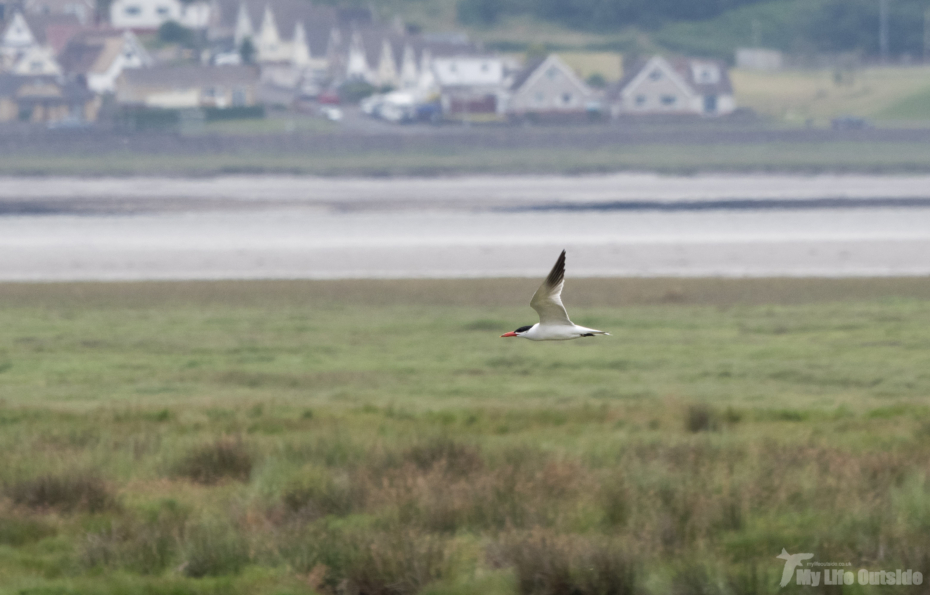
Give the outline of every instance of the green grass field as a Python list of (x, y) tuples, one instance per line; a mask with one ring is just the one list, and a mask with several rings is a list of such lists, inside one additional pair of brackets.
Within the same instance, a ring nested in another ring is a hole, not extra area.
[[(930, 278), (867, 280), (573, 280), (565, 294), (576, 322), (611, 331), (614, 336), (566, 343), (536, 344), (497, 336), (534, 319), (524, 302), (536, 280), (0, 284), (0, 595), (361, 593), (680, 594), (778, 593), (781, 548), (872, 570), (904, 568), (930, 572), (930, 457)], [(855, 584), (843, 593), (872, 592)]]
[(930, 121), (930, 68), (916, 67), (904, 67), (870, 68), (838, 71), (828, 69), (788, 70), (776, 72), (758, 72), (743, 70), (732, 70), (731, 77), (739, 106), (750, 108), (763, 115), (790, 124), (805, 123), (809, 118), (817, 125), (825, 125), (834, 117), (852, 115), (869, 118), (884, 125), (909, 125)]
[(275, 173), (335, 176), (429, 176), (479, 173), (484, 174), (573, 174), (627, 171), (652, 171), (671, 174), (687, 174), (699, 172), (787, 172), (810, 173), (837, 172), (891, 173), (930, 171), (930, 144), (897, 142), (863, 142), (775, 143), (689, 145), (631, 145), (590, 149), (550, 147), (522, 150), (441, 148), (429, 153), (418, 151), (377, 152), (356, 152), (351, 155), (283, 153), (243, 154), (239, 153), (186, 155), (157, 154), (67, 155), (11, 155), (0, 162), (0, 175), (67, 175), (100, 176), (157, 175), (176, 176), (209, 175), (229, 173)]

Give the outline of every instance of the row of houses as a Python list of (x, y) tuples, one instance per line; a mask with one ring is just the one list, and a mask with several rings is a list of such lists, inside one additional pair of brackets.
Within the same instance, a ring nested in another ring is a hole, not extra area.
[[(655, 57), (627, 68), (628, 75), (604, 91), (592, 89), (555, 55), (522, 63), (487, 52), (464, 36), (411, 34), (399, 23), (377, 23), (367, 9), (339, 9), (302, 0), (216, 0), (182, 3), (177, 0), (113, 0), (108, 27), (94, 24), (88, 0), (29, 0), (17, 5), (0, 5), (4, 17), (0, 40), (0, 87), (9, 103), (0, 113), (0, 120), (52, 121), (55, 117), (94, 120), (103, 96), (113, 96), (120, 105), (172, 109), (192, 107), (246, 107), (269, 101), (285, 104), (352, 83), (394, 91), (368, 102), (372, 112), (396, 114), (402, 120), (423, 104), (431, 104), (448, 117), (496, 118), (608, 112), (615, 116), (627, 113), (698, 113), (717, 116), (735, 108), (725, 65), (711, 61)], [(173, 20), (198, 32), (198, 53), (184, 63), (158, 64), (136, 34)]]

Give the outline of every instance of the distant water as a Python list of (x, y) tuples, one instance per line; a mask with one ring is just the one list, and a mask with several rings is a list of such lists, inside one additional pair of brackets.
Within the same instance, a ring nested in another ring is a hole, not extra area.
[[(328, 180), (299, 178), (196, 180), (150, 180), (42, 181), (44, 189), (16, 178), (0, 182), (0, 280), (438, 277), (542, 276), (561, 249), (569, 249), (569, 276), (841, 276), (930, 274), (930, 201), (930, 179), (866, 177), (834, 178), (763, 177), (663, 178), (652, 176), (607, 177), (534, 179), (521, 186), (519, 178), (469, 178), (438, 180)], [(706, 208), (609, 208), (615, 201), (742, 201), (739, 209), (709, 203)], [(860, 200), (856, 203), (803, 203), (772, 209), (759, 202), (789, 200)]]

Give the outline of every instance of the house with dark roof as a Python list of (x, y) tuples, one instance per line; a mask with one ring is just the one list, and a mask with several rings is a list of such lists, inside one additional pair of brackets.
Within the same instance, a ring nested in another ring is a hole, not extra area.
[(56, 54), (71, 36), (82, 28), (75, 15), (25, 15), (17, 9), (0, 30), (0, 70), (17, 74), (44, 75), (61, 75), (61, 69), (56, 59)]
[(116, 80), (126, 69), (138, 69), (151, 66), (154, 62), (136, 36), (130, 30), (122, 31), (107, 29), (85, 30), (74, 36), (59, 56), (59, 62), (66, 75), (76, 80), (84, 81), (88, 88), (97, 93), (114, 93)]
[(572, 69), (555, 54), (531, 61), (513, 78), (506, 108), (507, 113), (514, 117), (537, 116), (561, 116), (584, 115), (594, 107), (595, 94), (576, 74)]
[(3, 73), (0, 77), (0, 122), (18, 121), (36, 123), (54, 123), (68, 120), (86, 122), (96, 122), (101, 103), (100, 98), (79, 84), (52, 76), (23, 76)]
[(736, 109), (732, 85), (729, 78), (726, 64), (714, 60), (690, 58), (677, 58), (667, 59), (661, 56), (655, 56), (647, 60), (633, 65), (623, 79), (608, 89), (607, 99), (612, 117), (627, 115), (690, 115), (717, 116), (731, 113)]
[(258, 105), (259, 72), (257, 67), (242, 65), (214, 66), (186, 65), (172, 67), (162, 66), (150, 68), (125, 70), (118, 79), (116, 97), (118, 103), (123, 106), (171, 109), (248, 107)]

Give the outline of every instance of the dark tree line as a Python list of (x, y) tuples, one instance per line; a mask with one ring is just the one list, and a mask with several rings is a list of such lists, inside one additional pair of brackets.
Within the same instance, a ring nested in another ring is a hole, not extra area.
[(492, 24), (503, 15), (529, 13), (576, 28), (599, 29), (628, 25), (638, 25), (644, 27), (654, 27), (668, 21), (709, 19), (735, 7), (757, 3), (764, 0), (459, 0), (458, 15), (463, 22), (478, 24)]
[[(796, 48), (800, 37), (803, 47), (828, 52), (856, 52), (868, 55), (878, 55), (879, 0), (458, 0), (458, 17), (464, 24), (490, 25), (507, 15), (526, 14), (561, 24), (568, 27), (593, 31), (609, 31), (628, 26), (649, 30), (658, 28), (667, 23), (711, 19), (733, 9), (766, 2), (783, 5), (793, 14), (784, 31), (782, 49), (789, 50)], [(889, 16), (889, 50), (892, 55), (910, 54), (918, 57), (924, 53), (924, 15), (930, 4), (930, 0), (888, 0)], [(778, 40), (767, 40), (769, 45), (779, 46)]]

